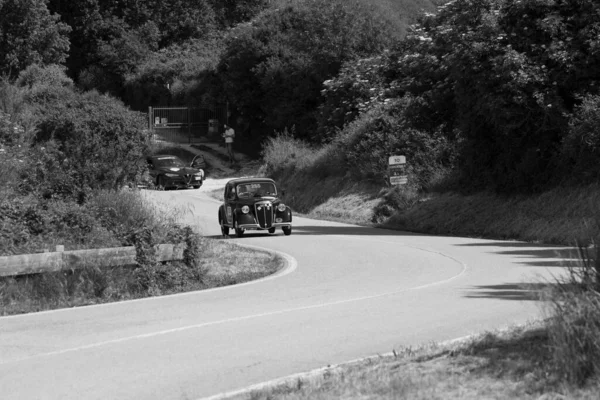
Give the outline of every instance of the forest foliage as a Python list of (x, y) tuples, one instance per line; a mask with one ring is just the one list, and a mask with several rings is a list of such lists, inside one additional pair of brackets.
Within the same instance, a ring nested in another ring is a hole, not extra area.
[[(439, 0), (201, 0), (118, 1), (0, 0), (0, 161), (3, 200), (66, 201), (83, 206), (98, 191), (134, 185), (144, 180), (144, 168), (140, 161), (150, 142), (143, 115), (148, 106), (170, 105), (195, 106), (229, 102), (232, 122), (242, 144), (269, 145), (286, 137), (321, 160), (312, 172), (360, 181), (385, 182), (387, 157), (392, 154), (406, 154), (414, 190), (430, 190), (445, 178), (462, 190), (489, 189), (505, 193), (540, 191), (561, 184), (596, 182), (600, 179), (600, 134), (597, 128), (600, 117), (600, 4), (591, 0), (456, 0), (448, 2)], [(295, 158), (294, 146), (281, 146), (290, 150), (279, 159)], [(296, 168), (297, 164), (286, 162), (284, 168)], [(270, 163), (271, 172), (283, 166)]]

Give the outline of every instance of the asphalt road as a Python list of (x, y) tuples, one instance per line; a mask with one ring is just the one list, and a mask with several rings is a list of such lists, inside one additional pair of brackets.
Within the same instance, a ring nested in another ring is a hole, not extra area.
[[(228, 240), (276, 250), (288, 254), (289, 268), (274, 278), (235, 287), (149, 299), (18, 316), (0, 318), (0, 399), (198, 399), (295, 373), (380, 353), (386, 353), (404, 346), (451, 339), (528, 320), (539, 316), (541, 310), (521, 284), (542, 282), (551, 274), (560, 274), (560, 259), (568, 256), (564, 249), (511, 242), (428, 236), (299, 218), (294, 219), (294, 233), (287, 238), (280, 230), (274, 236), (251, 232), (241, 239)], [(199, 225), (205, 235), (220, 235), (217, 219), (218, 203), (199, 191), (150, 192), (170, 206), (187, 204), (189, 222)]]

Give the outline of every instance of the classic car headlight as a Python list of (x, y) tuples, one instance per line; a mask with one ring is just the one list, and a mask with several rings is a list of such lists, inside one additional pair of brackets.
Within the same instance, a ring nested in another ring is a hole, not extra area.
[(286, 206), (282, 203), (278, 205), (278, 208), (277, 206), (278, 211), (283, 212), (286, 210)]
[(178, 174), (166, 173), (165, 172), (165, 176), (173, 178), (176, 177), (180, 176)]
[(244, 205), (241, 209), (241, 211), (245, 214), (247, 214), (250, 210), (248, 206), (246, 205)]

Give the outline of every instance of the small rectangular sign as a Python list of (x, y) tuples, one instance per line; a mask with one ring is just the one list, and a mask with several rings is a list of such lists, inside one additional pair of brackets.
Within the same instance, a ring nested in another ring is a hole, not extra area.
[(395, 155), (389, 157), (389, 165), (393, 165), (404, 164), (406, 163), (406, 157), (403, 155)]
[[(405, 156), (397, 156), (403, 158), (400, 160), (404, 162), (389, 165), (388, 170), (389, 179), (391, 185), (399, 185), (406, 184), (408, 179), (406, 171)], [(392, 162), (392, 158), (390, 158), (390, 162)], [(401, 161), (399, 160), (393, 160), (396, 161)]]
[(396, 185), (407, 184), (407, 176), (405, 175), (403, 176), (390, 176), (390, 184), (392, 185)]

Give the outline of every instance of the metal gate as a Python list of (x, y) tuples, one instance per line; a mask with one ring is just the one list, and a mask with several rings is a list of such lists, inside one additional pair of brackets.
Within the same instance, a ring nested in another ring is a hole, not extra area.
[(149, 128), (153, 133), (154, 140), (179, 143), (195, 143), (210, 140), (215, 140), (223, 130), (223, 124), (228, 123), (228, 109), (227, 105), (219, 105), (214, 107), (201, 107), (197, 108), (185, 107), (149, 107), (148, 116)]

